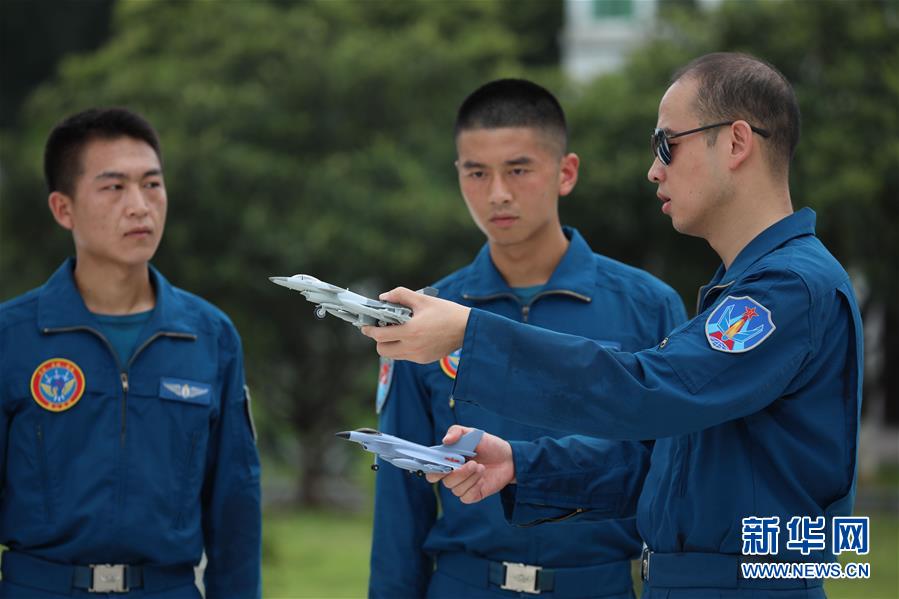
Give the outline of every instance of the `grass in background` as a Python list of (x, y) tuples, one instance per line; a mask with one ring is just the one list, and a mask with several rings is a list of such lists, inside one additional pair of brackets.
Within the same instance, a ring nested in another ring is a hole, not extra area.
[[(264, 597), (275, 599), (337, 599), (364, 598), (367, 593), (371, 531), (371, 513), (351, 514), (321, 511), (311, 512), (274, 512), (266, 512), (264, 520), (263, 549), (263, 571)], [(871, 550), (867, 556), (850, 555), (844, 561), (871, 563), (871, 576), (870, 580), (840, 580), (827, 582), (825, 586), (829, 599), (896, 599), (899, 595), (899, 517), (895, 514), (870, 514)]]
[(364, 598), (367, 594), (371, 532), (371, 513), (351, 514), (319, 511), (313, 512), (273, 512), (265, 513), (263, 525), (263, 597), (273, 599)]

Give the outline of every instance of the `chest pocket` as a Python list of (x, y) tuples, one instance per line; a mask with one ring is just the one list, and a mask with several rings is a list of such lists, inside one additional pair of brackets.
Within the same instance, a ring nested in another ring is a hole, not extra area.
[(128, 427), (134, 448), (139, 448), (141, 459), (132, 459), (132, 470), (137, 478), (143, 481), (145, 489), (153, 489), (153, 505), (166, 506), (173, 528), (180, 530), (196, 522), (205, 470), (208, 443), (212, 422), (217, 405), (217, 387), (215, 383), (194, 379), (159, 376), (147, 376), (134, 381), (129, 392), (128, 409), (129, 418)]

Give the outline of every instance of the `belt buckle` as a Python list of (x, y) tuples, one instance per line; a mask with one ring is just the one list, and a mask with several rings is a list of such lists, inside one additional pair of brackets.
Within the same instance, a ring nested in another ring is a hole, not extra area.
[(93, 593), (124, 593), (129, 592), (126, 581), (125, 574), (127, 565), (118, 564), (93, 564), (90, 565), (92, 576), (91, 586), (88, 590)]
[(505, 567), (505, 582), (499, 587), (502, 589), (533, 594), (538, 594), (541, 592), (537, 586), (537, 576), (542, 567), (522, 563), (506, 562), (502, 562)]
[(641, 576), (643, 581), (649, 581), (649, 572), (651, 555), (652, 553), (647, 546), (644, 545), (641, 556)]

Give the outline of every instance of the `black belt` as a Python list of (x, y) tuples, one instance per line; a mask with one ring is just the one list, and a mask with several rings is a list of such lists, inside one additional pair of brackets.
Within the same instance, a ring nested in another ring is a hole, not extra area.
[(462, 581), (472, 586), (486, 588), (490, 585), (512, 591), (534, 594), (552, 592), (554, 597), (583, 597), (586, 589), (593, 589), (595, 593), (608, 595), (629, 593), (632, 589), (629, 560), (585, 567), (550, 568), (513, 562), (497, 562), (463, 553), (441, 553), (437, 558), (437, 569), (445, 575)]
[(641, 575), (645, 585), (652, 587), (677, 588), (715, 588), (730, 589), (745, 588), (768, 589), (797, 589), (821, 587), (822, 579), (802, 578), (743, 578), (740, 563), (753, 561), (753, 556), (747, 556), (728, 554), (691, 552), (687, 553), (657, 553), (644, 548), (641, 560)]
[(185, 586), (194, 582), (194, 569), (191, 565), (170, 566), (112, 564), (70, 565), (56, 563), (31, 556), (21, 552), (7, 551), (2, 554), (2, 578), (12, 583), (39, 589), (59, 594), (69, 594), (73, 588), (105, 593), (125, 593), (135, 589), (142, 589), (148, 592), (156, 592), (180, 586)]

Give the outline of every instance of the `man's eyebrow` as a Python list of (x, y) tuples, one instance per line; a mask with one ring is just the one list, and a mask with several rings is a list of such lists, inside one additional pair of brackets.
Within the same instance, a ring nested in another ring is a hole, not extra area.
[(533, 163), (533, 159), (528, 156), (521, 156), (516, 158), (505, 161), (504, 164), (512, 166), (527, 165)]
[[(125, 173), (117, 171), (104, 171), (95, 177), (95, 180), (112, 179), (129, 179), (128, 175)], [(144, 172), (141, 178), (153, 177), (162, 175), (162, 170), (158, 168), (154, 168)]]
[(125, 173), (114, 171), (104, 171), (95, 177), (95, 180), (104, 179), (127, 179), (127, 175)]
[(475, 161), (467, 160), (462, 163), (462, 168), (467, 169), (486, 168), (486, 165)]

